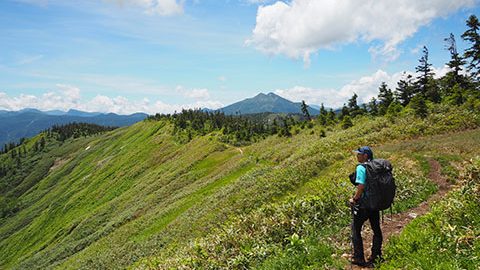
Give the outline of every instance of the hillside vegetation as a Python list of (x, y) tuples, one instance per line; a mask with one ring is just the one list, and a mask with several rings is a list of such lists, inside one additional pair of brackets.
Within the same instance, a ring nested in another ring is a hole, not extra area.
[[(118, 129), (98, 136), (65, 140), (63, 145), (56, 141), (49, 141), (36, 159), (51, 161), (47, 164), (37, 161), (32, 171), (50, 166), (47, 173), (36, 178), (31, 187), (14, 201), (17, 211), (0, 219), (0, 260), (2, 268), (97, 268), (121, 268), (129, 266), (176, 267), (236, 268), (251, 267), (268, 268), (272, 265), (282, 265), (296, 256), (307, 265), (341, 265), (346, 262), (330, 255), (344, 252), (328, 238), (348, 223), (348, 209), (344, 204), (352, 190), (345, 177), (355, 164), (350, 150), (364, 144), (379, 145), (418, 137), (477, 128), (480, 124), (479, 116), (467, 109), (437, 105), (435, 113), (424, 119), (416, 118), (413, 114), (393, 119), (386, 117), (359, 117), (355, 126), (345, 130), (332, 126), (324, 138), (320, 136), (320, 125), (304, 129), (292, 137), (271, 136), (241, 149), (227, 145), (217, 138), (223, 136), (219, 131), (196, 137), (186, 143), (176, 142), (172, 124), (166, 120), (140, 122), (131, 127)], [(394, 210), (399, 211), (416, 204), (435, 191), (435, 187), (425, 178), (422, 166), (422, 149), (417, 149), (418, 156), (380, 150), (376, 156), (391, 158), (396, 166), (396, 173), (399, 185), (399, 195)], [(3, 160), (11, 160), (9, 153), (1, 156)], [(300, 252), (305, 248), (312, 249), (311, 253)], [(464, 153), (472, 153), (470, 148)]]

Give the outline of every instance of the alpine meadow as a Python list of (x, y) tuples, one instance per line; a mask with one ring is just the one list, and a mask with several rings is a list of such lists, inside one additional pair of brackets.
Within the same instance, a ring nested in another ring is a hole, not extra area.
[[(291, 102), (273, 93), (257, 95), (263, 100), (247, 99), (251, 104), (230, 105), (227, 109), (184, 108), (169, 112), (149, 112), (149, 116), (129, 126), (116, 127), (76, 122), (54, 125), (31, 137), (7, 143), (0, 150), (0, 269), (299, 269), (364, 269), (352, 264), (351, 207), (347, 204), (355, 190), (348, 177), (358, 163), (352, 150), (369, 145), (377, 157), (391, 161), (397, 189), (393, 205), (382, 214), (383, 260), (374, 267), (380, 269), (478, 269), (480, 260), (480, 23), (475, 14), (462, 19), (462, 31), (458, 33), (441, 33), (448, 70), (443, 74), (435, 74), (428, 45), (420, 47), (414, 73), (404, 74), (393, 89), (385, 82), (376, 85), (376, 95), (366, 102), (356, 92), (339, 107), (321, 105), (316, 110), (309, 101)], [(372, 231), (369, 224), (363, 230), (365, 250), (368, 254)], [(260, 4), (259, 13), (268, 9), (269, 1), (245, 1), (242, 5)], [(290, 108), (287, 112), (267, 103), (270, 97)], [(270, 110), (258, 113), (241, 112), (239, 108), (257, 109), (263, 106)], [(465, 50), (458, 49), (456, 37), (466, 44)], [(192, 4), (187, 1), (172, 1), (175, 5)], [(179, 86), (178, 91), (186, 95), (187, 91)], [(189, 12), (189, 6), (183, 6), (182, 12)], [(195, 94), (206, 94), (197, 88)]]

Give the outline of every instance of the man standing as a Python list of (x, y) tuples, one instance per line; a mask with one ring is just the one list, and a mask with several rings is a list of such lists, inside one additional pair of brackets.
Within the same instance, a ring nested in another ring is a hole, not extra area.
[[(352, 263), (361, 266), (373, 266), (374, 261), (381, 258), (382, 234), (380, 226), (380, 217), (379, 210), (375, 210), (367, 208), (364, 202), (368, 195), (368, 180), (366, 166), (367, 166), (366, 162), (373, 160), (373, 153), (369, 146), (363, 146), (354, 151), (357, 155), (357, 159), (359, 163), (356, 168), (356, 174), (355, 179), (356, 191), (354, 196), (349, 201), (350, 205), (352, 208), (353, 219), (352, 232), (352, 238), (354, 249), (354, 255), (352, 259)], [(361, 232), (364, 222), (368, 219), (374, 234), (372, 247), (371, 251), (371, 255), (367, 261), (365, 261), (363, 247), (363, 241), (361, 236)]]

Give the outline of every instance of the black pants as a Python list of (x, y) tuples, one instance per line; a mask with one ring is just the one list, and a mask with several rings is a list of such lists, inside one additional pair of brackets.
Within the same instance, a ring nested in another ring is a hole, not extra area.
[(356, 206), (352, 208), (353, 214), (352, 238), (354, 249), (354, 258), (357, 260), (364, 261), (363, 241), (361, 236), (361, 232), (364, 222), (368, 219), (374, 234), (373, 236), (372, 253), (372, 258), (377, 258), (375, 257), (381, 256), (381, 248), (383, 239), (381, 230), (380, 225), (380, 215), (378, 210), (372, 210), (360, 208)]

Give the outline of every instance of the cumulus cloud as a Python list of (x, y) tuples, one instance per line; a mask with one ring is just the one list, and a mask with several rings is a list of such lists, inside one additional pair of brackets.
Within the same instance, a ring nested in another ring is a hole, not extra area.
[(70, 109), (76, 109), (91, 112), (101, 112), (106, 113), (111, 112), (119, 114), (129, 114), (139, 112), (143, 112), (151, 114), (160, 113), (171, 113), (185, 109), (205, 108), (216, 109), (220, 108), (225, 105), (220, 102), (206, 99), (205, 89), (195, 89), (185, 92), (197, 100), (190, 103), (182, 104), (168, 104), (159, 100), (155, 101), (151, 101), (146, 98), (139, 100), (131, 100), (122, 96), (110, 97), (103, 95), (98, 95), (87, 101), (82, 101), (81, 96), (80, 89), (73, 86), (58, 84), (57, 89), (38, 95), (21, 94), (17, 96), (10, 96), (5, 93), (0, 91), (0, 109), (15, 111), (27, 108), (34, 108), (45, 111), (50, 110), (58, 110), (67, 111)]
[(54, 109), (67, 110), (71, 108), (75, 108), (79, 105), (80, 95), (80, 90), (77, 88), (72, 86), (59, 84), (57, 85), (57, 89), (53, 91), (49, 91), (38, 96), (35, 95), (21, 94), (19, 96), (13, 97), (6, 95), (6, 93), (2, 93), (0, 100), (0, 108), (8, 110), (19, 110), (25, 108), (36, 108), (42, 110), (49, 110)]
[(401, 42), (410, 37), (422, 26), (426, 25), (435, 18), (445, 16), (462, 8), (474, 6), (476, 0), (459, 0), (455, 1), (445, 0), (420, 1), (414, 0), (389, 1), (363, 0), (345, 0), (341, 1), (333, 0), (293, 0), (289, 2), (278, 1), (270, 5), (260, 6), (257, 11), (256, 24), (251, 37), (245, 43), (269, 54), (282, 54), (295, 59), (302, 59), (308, 64), (311, 54), (321, 49), (330, 49), (340, 45), (360, 41), (368, 42), (377, 41), (381, 44), (372, 46), (369, 51), (374, 55), (382, 55), (392, 60), (399, 56), (397, 47)]
[(132, 5), (137, 6), (141, 8), (148, 14), (153, 15), (168, 16), (175, 15), (183, 13), (183, 1), (177, 2), (177, 0), (116, 0), (117, 3), (121, 5)]
[[(360, 78), (349, 83), (338, 89), (319, 89), (309, 87), (297, 86), (287, 89), (279, 89), (275, 90), (275, 93), (290, 100), (298, 102), (304, 99), (308, 104), (319, 105), (322, 103), (327, 107), (339, 108), (351, 98), (355, 92), (358, 96), (358, 100), (359, 104), (369, 102), (372, 97), (377, 97), (380, 84), (384, 81), (393, 91), (397, 86), (397, 82), (401, 79), (408, 75), (417, 76), (412, 72), (400, 72), (389, 74), (386, 71), (378, 70), (374, 73)], [(437, 78), (444, 75), (448, 71), (448, 67), (443, 67), (439, 68), (432, 68), (436, 73), (435, 77)]]

